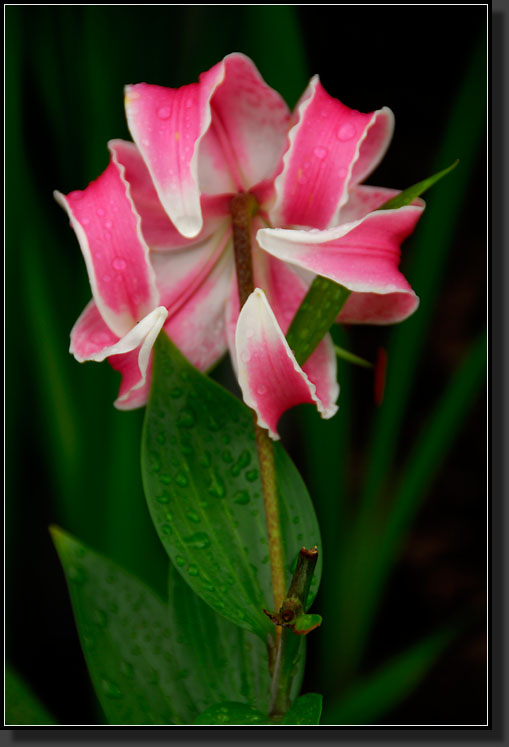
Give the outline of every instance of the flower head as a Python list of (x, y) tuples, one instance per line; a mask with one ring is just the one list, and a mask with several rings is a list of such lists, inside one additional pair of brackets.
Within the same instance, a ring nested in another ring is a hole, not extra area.
[[(375, 210), (397, 191), (360, 185), (384, 155), (393, 132), (393, 114), (386, 108), (367, 114), (354, 111), (328, 95), (314, 76), (292, 116), (282, 98), (263, 81), (251, 60), (240, 54), (231, 54), (199, 78), (199, 82), (174, 90), (144, 83), (126, 87), (126, 113), (134, 143), (110, 141), (111, 162), (104, 173), (83, 191), (56, 195), (69, 214), (86, 261), (93, 297), (71, 332), (71, 351), (80, 360), (108, 360), (123, 376), (117, 407), (130, 408), (144, 404), (148, 395), (151, 346), (162, 327), (195, 366), (206, 371), (229, 349), (247, 403), (257, 411), (259, 422), (276, 437), (276, 423), (284, 409), (300, 402), (315, 402), (324, 418), (335, 414), (338, 391), (334, 350), (328, 335), (301, 368), (283, 337), (315, 274), (330, 278), (353, 291), (337, 320), (352, 323), (390, 323), (404, 319), (415, 310), (419, 301), (398, 269), (401, 242), (412, 232), (423, 208), (423, 202), (395, 210)], [(237, 192), (251, 192), (259, 206), (252, 222), (252, 251), (255, 291), (240, 310), (233, 257), (230, 201)]]

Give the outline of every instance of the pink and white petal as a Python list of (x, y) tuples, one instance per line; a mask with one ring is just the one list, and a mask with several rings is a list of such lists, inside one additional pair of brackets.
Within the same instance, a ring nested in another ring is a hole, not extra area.
[(349, 185), (354, 184), (373, 170), (385, 153), (393, 133), (393, 116), (389, 109), (384, 108), (375, 112), (364, 114), (351, 109), (327, 94), (321, 85), (318, 76), (314, 76), (297, 106), (295, 123), (289, 133), (289, 146), (283, 158), (284, 168), (275, 180), (276, 200), (271, 212), (272, 224), (287, 226), (293, 225), (308, 226), (323, 229), (330, 225), (341, 206), (347, 202)]
[(401, 322), (415, 312), (419, 304), (419, 299), (413, 291), (405, 292), (398, 292), (381, 294), (377, 293), (352, 293), (347, 300), (337, 319), (337, 323), (352, 324), (362, 324), (383, 325)]
[(225, 67), (221, 62), (200, 77), (200, 82), (173, 89), (142, 83), (125, 87), (125, 101), (128, 126), (135, 142), (148, 168), (160, 201), (172, 222), (183, 236), (191, 238), (200, 234), (203, 224), (200, 202), (200, 192), (198, 182), (198, 146), (211, 122), (210, 99), (217, 86), (223, 81)]
[(158, 196), (147, 167), (135, 143), (121, 140), (111, 140), (108, 145), (115, 161), (125, 168), (125, 178), (129, 184), (132, 198), (137, 211), (140, 216), (143, 235), (151, 251), (160, 251), (164, 252), (191, 246), (214, 233), (229, 212), (230, 195), (202, 196), (201, 207), (204, 223), (201, 232), (194, 238), (186, 238), (173, 225), (164, 209)]
[(285, 148), (290, 112), (282, 97), (265, 83), (252, 61), (242, 54), (232, 53), (223, 59), (224, 78), (214, 91), (211, 101), (212, 117), (210, 130), (205, 136), (200, 147), (200, 187), (204, 193), (218, 193), (218, 179), (221, 175), (225, 161), (234, 178), (236, 190), (249, 189), (261, 181), (273, 178), (278, 168)]
[(122, 377), (118, 396), (114, 403), (115, 408), (122, 410), (129, 410), (138, 408), (144, 406), (148, 400), (151, 382), (152, 354), (150, 356), (145, 372), (141, 372), (139, 364), (139, 350), (136, 349), (130, 352), (122, 354), (109, 356), (108, 361), (113, 368), (121, 373)]
[(318, 396), (316, 386), (297, 363), (293, 354), (289, 347), (263, 291), (257, 288), (249, 297), (240, 312), (237, 324), (236, 339), (236, 354), (238, 369), (238, 379), (246, 404), (256, 411), (259, 426), (269, 429), (270, 436), (274, 439), (278, 438), (276, 429), (280, 416), (288, 409), (300, 403), (315, 403), (324, 418), (332, 417), (338, 409), (334, 403), (324, 403)]
[[(264, 288), (270, 306), (275, 316), (283, 334), (286, 334), (292, 320), (309, 287), (309, 283), (295, 273), (289, 265), (262, 251), (257, 248), (255, 256), (255, 285)], [(327, 335), (302, 367), (303, 370), (316, 387), (317, 396), (322, 402), (325, 408), (332, 406), (337, 400), (339, 393), (339, 387), (337, 381), (337, 360), (331, 337)]]
[(78, 362), (82, 362), (93, 359), (93, 356), (101, 353), (101, 351), (114, 345), (118, 342), (119, 337), (113, 333), (104, 321), (93, 298), (87, 305), (72, 328), (70, 338), (71, 336), (70, 352), (75, 357)]
[[(337, 223), (341, 224), (358, 220), (366, 216), (367, 214), (376, 210), (384, 203), (402, 192), (400, 190), (364, 185), (356, 185), (349, 188), (348, 202), (339, 210)], [(426, 203), (420, 198), (416, 198), (411, 204), (424, 208)]]
[(68, 213), (71, 225), (75, 230), (86, 264), (93, 295), (100, 313), (109, 328), (120, 337), (158, 304), (159, 299), (155, 283), (155, 276), (149, 260), (149, 251), (141, 233), (140, 220), (129, 193), (129, 187), (123, 175), (123, 168), (112, 160), (102, 175), (82, 191), (74, 191), (66, 196), (56, 191), (55, 197)]
[(203, 240), (181, 250), (168, 253), (152, 253), (152, 262), (156, 276), (156, 280), (162, 304), (168, 309), (170, 317), (179, 311), (199, 288), (220, 260), (224, 254), (229, 254), (230, 262), (234, 260), (231, 251), (231, 229), (227, 221), (223, 221), (219, 231)]
[(226, 251), (208, 274), (204, 275), (191, 294), (187, 294), (180, 305), (175, 305), (168, 317), (164, 329), (173, 342), (195, 367), (202, 371), (206, 371), (222, 357), (227, 349), (225, 322), (225, 302), (231, 286), (231, 277), (233, 270), (232, 254)]
[(306, 231), (277, 229), (261, 229), (257, 235), (258, 244), (273, 256), (322, 276), (327, 277), (357, 293), (381, 294), (385, 296), (385, 303), (379, 302), (385, 307), (384, 320), (394, 314), (394, 321), (399, 320), (403, 310), (399, 301), (395, 304), (398, 294), (404, 294), (410, 298), (403, 303), (406, 317), (417, 307), (418, 301), (409, 284), (398, 269), (400, 257), (400, 244), (414, 229), (423, 209), (418, 206), (407, 206), (396, 210), (385, 210), (370, 213), (361, 220), (321, 231), (315, 230)]
[(168, 315), (166, 308), (158, 307), (151, 312), (120, 339), (110, 331), (104, 323), (94, 302), (90, 301), (71, 331), (71, 351), (79, 362), (90, 361), (103, 362), (106, 358), (114, 368), (122, 372), (123, 376), (120, 393), (115, 405), (127, 409), (140, 406), (146, 401), (147, 382), (153, 345)]

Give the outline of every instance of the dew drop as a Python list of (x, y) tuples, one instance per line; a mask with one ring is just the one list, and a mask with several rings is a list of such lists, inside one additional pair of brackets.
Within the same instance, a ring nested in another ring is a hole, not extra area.
[(195, 417), (193, 413), (190, 409), (183, 409), (179, 415), (177, 421), (177, 425), (180, 427), (188, 428), (192, 427), (195, 423)]
[(163, 493), (156, 498), (156, 499), (158, 503), (164, 504), (168, 504), (170, 501), (170, 497), (167, 493)]
[(82, 225), (88, 225), (90, 223), (90, 219), (85, 217), (81, 220)]
[(233, 461), (233, 457), (231, 451), (227, 448), (222, 454), (222, 458), (225, 463), (230, 463)]
[(108, 274), (104, 274), (103, 277), (103, 281), (107, 283), (111, 281), (111, 276)]
[(103, 610), (97, 609), (94, 613), (93, 618), (94, 622), (101, 628), (106, 628), (108, 624), (108, 618), (106, 614)]
[(106, 221), (105, 221), (104, 225), (106, 229), (111, 229), (113, 225), (112, 221), (108, 220)]
[(161, 528), (161, 530), (162, 534), (166, 536), (170, 535), (172, 531), (170, 526), (166, 525), (168, 524), (163, 524)]
[(189, 511), (186, 515), (189, 520), (190, 521), (194, 523), (198, 523), (201, 521), (200, 517), (197, 513), (193, 511)]
[(250, 351), (244, 350), (241, 354), (241, 358), (242, 362), (246, 363), (250, 361), (251, 356), (249, 352)]
[(161, 474), (159, 478), (160, 482), (165, 485), (170, 485), (172, 481), (170, 476), (166, 474)]
[(182, 556), (178, 555), (177, 555), (175, 560), (176, 564), (178, 567), (182, 567), (184, 566), (186, 562), (184, 558)]
[(87, 579), (86, 573), (81, 567), (77, 566), (71, 566), (69, 570), (69, 578), (71, 582), (77, 585), (81, 585), (85, 583)]
[(175, 480), (176, 484), (180, 487), (184, 487), (188, 486), (189, 482), (188, 478), (187, 477), (184, 473), (180, 472), (176, 474)]
[(326, 156), (328, 152), (327, 148), (320, 146), (316, 146), (313, 152), (316, 157), (321, 160), (323, 160)]
[(188, 109), (193, 107), (194, 103), (194, 101), (192, 97), (190, 97), (186, 100), (185, 105), (185, 107), (188, 108)]
[(262, 384), (257, 387), (257, 392), (259, 395), (263, 395), (266, 393), (267, 389), (265, 385)]
[(234, 502), (240, 505), (245, 505), (249, 503), (250, 501), (250, 496), (247, 490), (236, 491), (234, 498)]
[(206, 468), (210, 467), (211, 463), (211, 457), (210, 452), (206, 451), (200, 458), (199, 461), (199, 465), (204, 468)]
[(126, 661), (122, 661), (120, 666), (121, 672), (124, 676), (131, 678), (133, 676), (134, 672), (134, 668), (132, 664), (130, 662)]
[(183, 390), (179, 387), (175, 387), (170, 390), (170, 395), (173, 399), (177, 399), (178, 398), (183, 394)]
[(347, 174), (347, 169), (345, 168), (340, 168), (338, 171), (338, 175), (340, 178), (344, 178)]
[(169, 513), (171, 512), (166, 512), (165, 515), (166, 520), (171, 522), (172, 520), (173, 522), (173, 514)]
[(101, 686), (104, 693), (108, 698), (118, 699), (123, 697), (120, 689), (116, 683), (106, 678), (102, 678), (101, 682)]
[(98, 208), (96, 212), (97, 212), (97, 215), (101, 217), (105, 215), (105, 212), (103, 208)]
[(195, 577), (199, 575), (199, 572), (197, 566), (193, 564), (189, 564), (187, 571), (188, 570), (189, 575)]
[(159, 471), (161, 467), (161, 463), (159, 457), (156, 453), (151, 453), (150, 458), (150, 463), (151, 469), (154, 473)]
[(160, 108), (159, 108), (157, 113), (159, 118), (164, 120), (169, 118), (171, 114), (171, 111), (169, 107), (162, 107)]
[(202, 532), (198, 532), (184, 539), (187, 545), (196, 549), (207, 549), (210, 545), (210, 538), (206, 533)]
[(300, 521), (300, 517), (298, 516), (294, 516), (292, 520), (293, 524), (298, 524)]
[(122, 271), (126, 269), (127, 265), (126, 261), (123, 259), (119, 257), (115, 257), (113, 260), (112, 265), (114, 269), (118, 271)]
[(346, 123), (339, 128), (337, 132), (337, 138), (341, 141), (346, 141), (350, 140), (355, 136), (356, 132), (356, 128), (350, 123)]
[(258, 476), (258, 470), (254, 469), (247, 472), (246, 473), (246, 479), (250, 482), (252, 482), (256, 480)]
[(223, 498), (225, 494), (225, 487), (222, 479), (215, 472), (211, 479), (211, 483), (208, 488), (208, 492), (215, 497)]

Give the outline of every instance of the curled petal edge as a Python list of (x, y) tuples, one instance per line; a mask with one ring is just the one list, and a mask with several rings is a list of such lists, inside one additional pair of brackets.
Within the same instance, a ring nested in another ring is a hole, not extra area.
[(317, 395), (315, 385), (298, 364), (284, 336), (263, 290), (256, 288), (246, 301), (239, 314), (235, 336), (236, 356), (238, 371), (238, 379), (245, 403), (256, 412), (258, 425), (263, 428), (267, 429), (272, 439), (279, 440), (276, 428), (280, 415), (292, 406), (303, 403), (315, 404), (322, 417), (326, 419), (331, 418), (337, 411), (337, 404), (325, 405)]
[(128, 399), (132, 392), (141, 388), (145, 385), (148, 366), (153, 345), (166, 320), (169, 311), (163, 306), (157, 307), (135, 325), (129, 332), (116, 342), (86, 356), (80, 355), (76, 350), (73, 344), (73, 333), (89, 310), (87, 306), (71, 332), (71, 342), (70, 351), (78, 362), (92, 361), (101, 362), (110, 357), (131, 352), (139, 348), (138, 357), (138, 363), (140, 378), (129, 390), (125, 392), (116, 400), (115, 405), (121, 408), (123, 401)]

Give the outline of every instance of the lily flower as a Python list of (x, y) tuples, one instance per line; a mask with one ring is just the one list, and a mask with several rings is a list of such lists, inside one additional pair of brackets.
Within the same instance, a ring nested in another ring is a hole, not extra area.
[[(413, 231), (423, 209), (423, 202), (394, 210), (375, 210), (398, 191), (360, 185), (380, 161), (392, 137), (394, 117), (387, 107), (364, 115), (328, 95), (315, 75), (292, 115), (281, 97), (264, 82), (251, 60), (235, 52), (200, 76), (199, 82), (173, 89), (143, 83), (126, 87), (126, 114), (134, 143), (117, 140), (109, 142), (111, 160), (105, 172), (84, 190), (56, 196), (68, 213), (85, 258), (93, 296), (71, 332), (71, 351), (78, 360), (108, 360), (123, 376), (116, 407), (128, 409), (145, 404), (150, 386), (150, 350), (161, 327), (196, 367), (206, 372), (229, 348), (245, 400), (258, 413), (258, 422), (277, 438), (276, 424), (283, 411), (303, 401), (316, 404), (323, 417), (331, 417), (337, 409), (336, 359), (330, 336), (326, 336), (305, 364), (299, 367), (284, 336), (315, 274), (331, 278), (352, 291), (339, 316), (339, 322), (384, 324), (402, 321), (416, 309), (419, 301), (398, 268), (401, 242)], [(234, 262), (230, 202), (238, 192), (251, 193), (259, 206), (252, 220), (252, 255), (255, 291), (240, 310)]]

